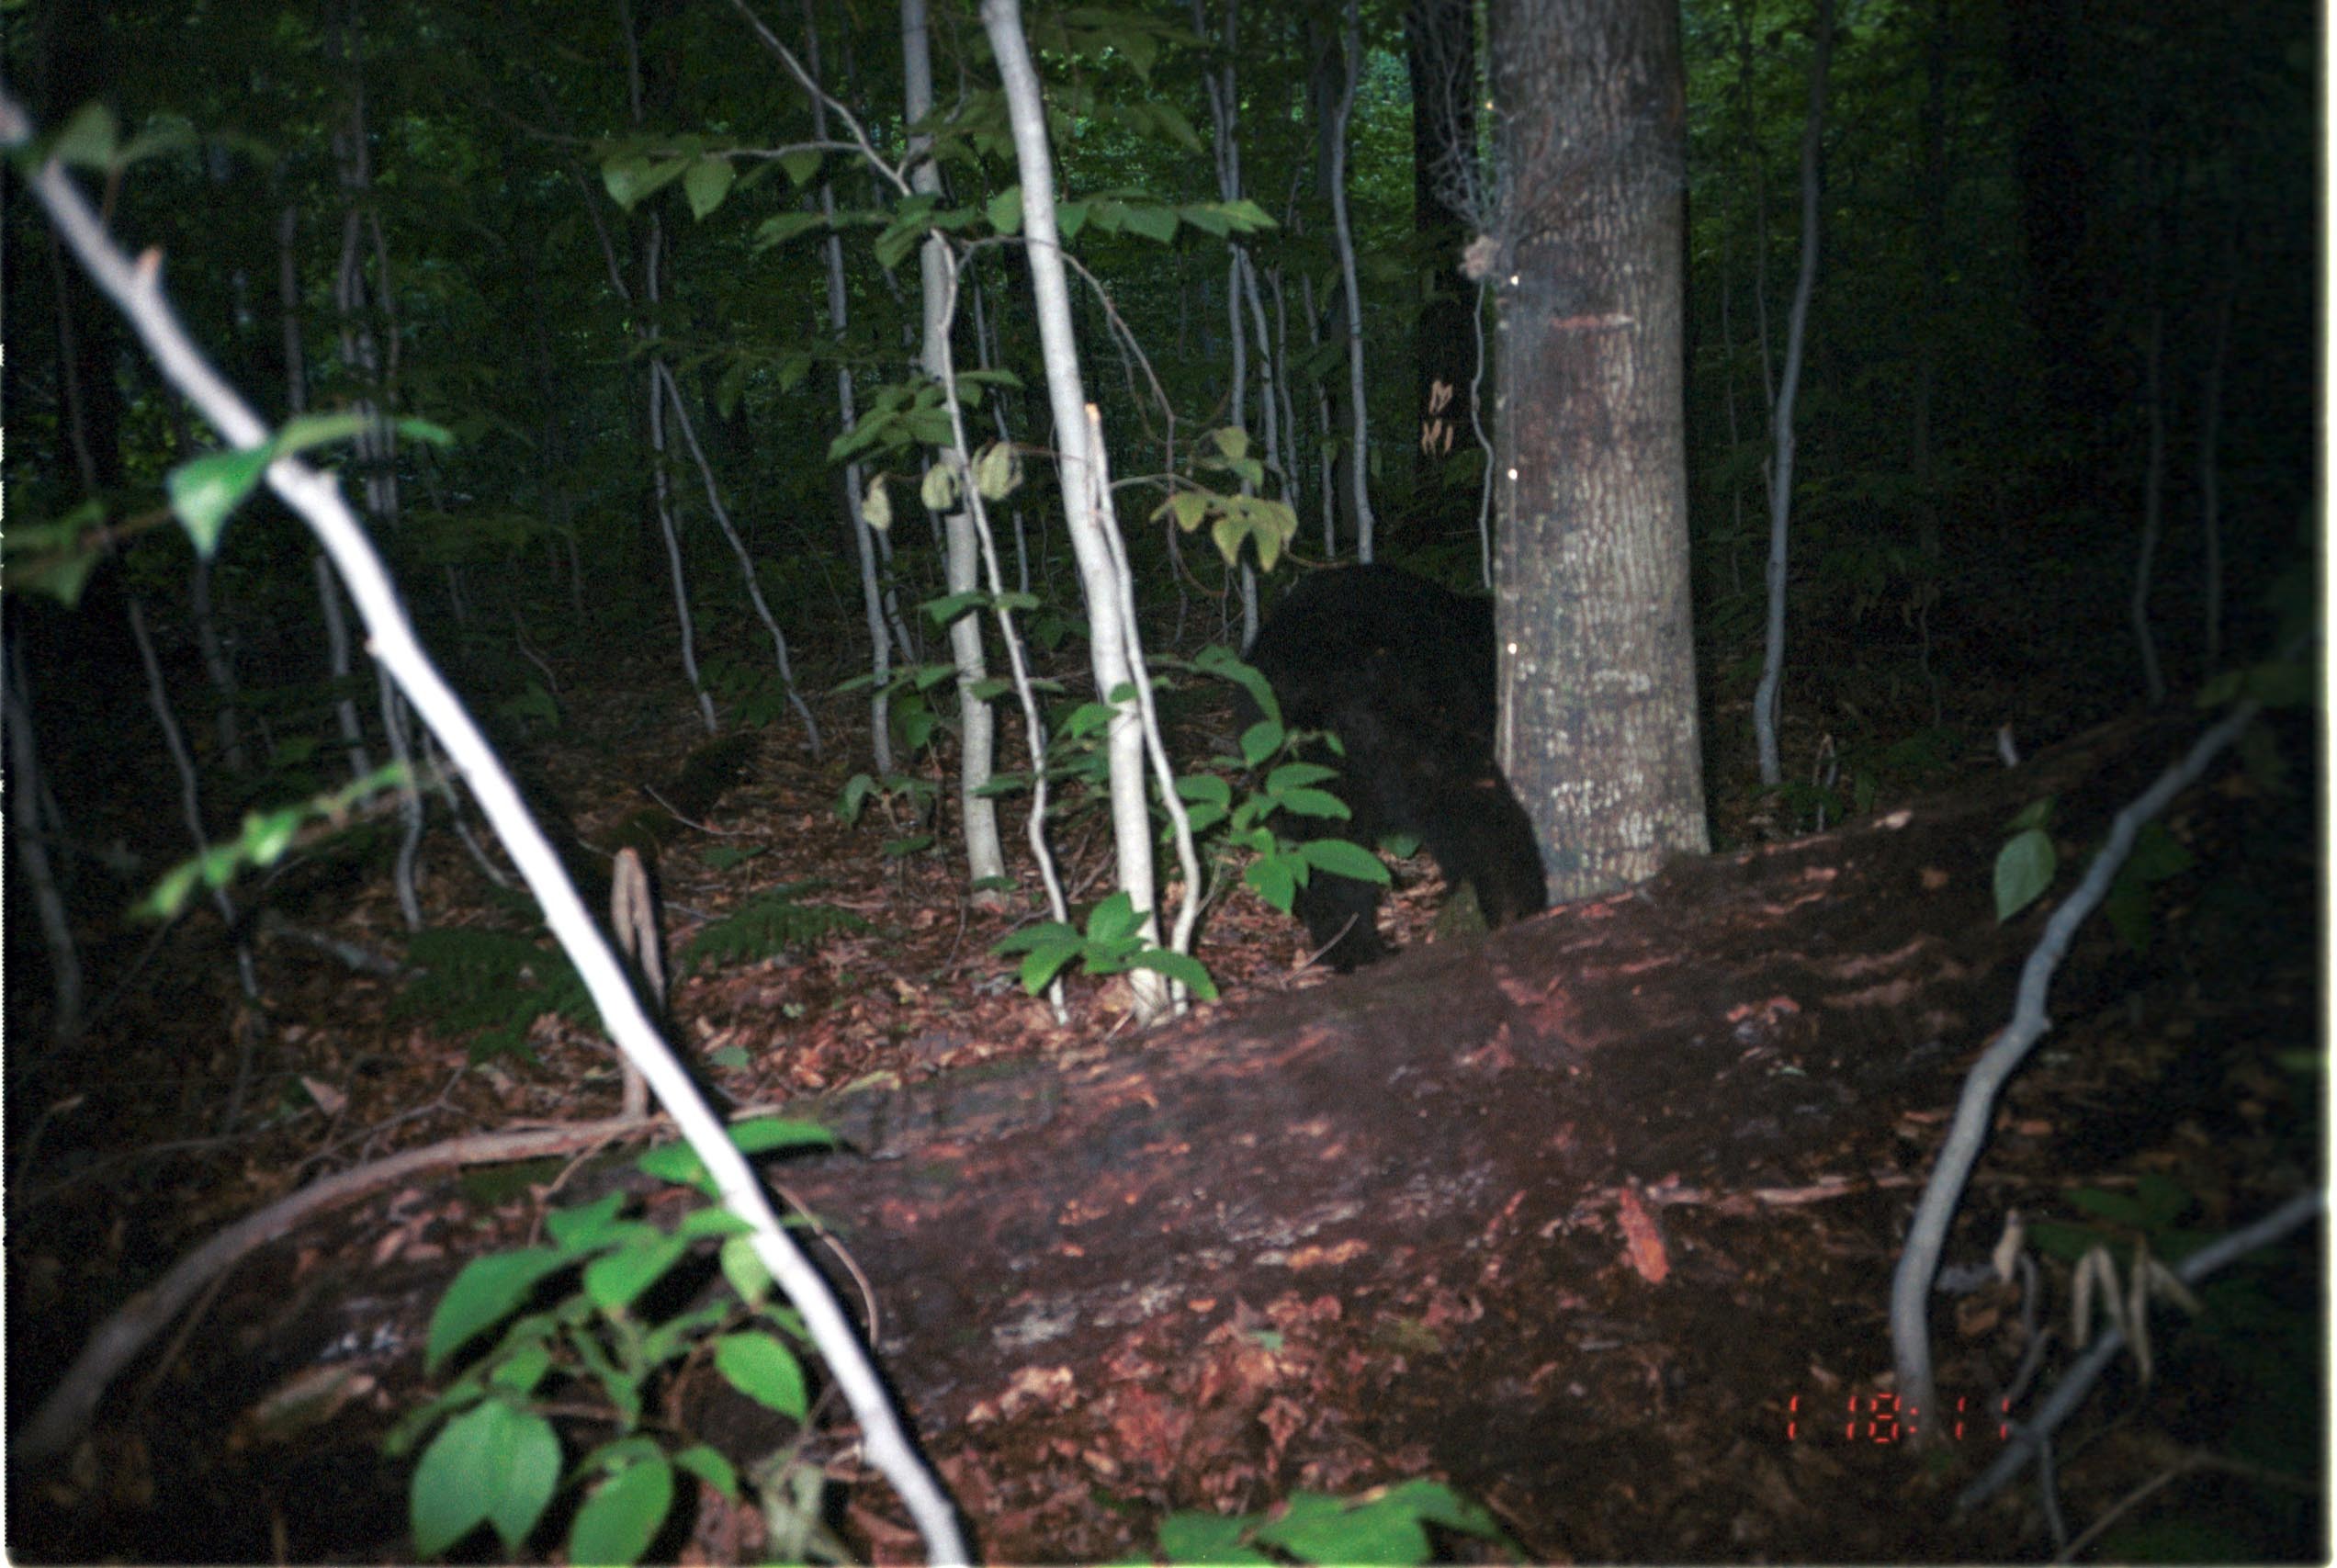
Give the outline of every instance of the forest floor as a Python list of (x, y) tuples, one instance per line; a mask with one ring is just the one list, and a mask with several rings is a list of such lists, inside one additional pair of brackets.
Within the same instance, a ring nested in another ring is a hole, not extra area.
[[(1952, 1523), (1945, 1504), (1998, 1440), (1983, 1407), (2025, 1340), (2015, 1292), (1965, 1296), (1942, 1349), (1943, 1386), (1971, 1400), (1970, 1429), (1926, 1460), (1869, 1419), (1889, 1358), (1883, 1307), (1913, 1187), (1875, 1182), (1754, 1224), (1713, 1208), (1671, 1211), (1674, 1237), (1707, 1261), (1669, 1292), (1553, 1277), (1467, 1308), (1413, 1344), (1368, 1341), (1279, 1369), (1347, 1438), (1327, 1452), (1228, 1444), (1223, 1500), (1256, 1510), (1302, 1486), (1347, 1494), (1426, 1473), (1485, 1504), (1529, 1561), (2047, 1561), (2056, 1547), (2033, 1484)], [(39, 1006), (10, 987), (8, 1386), (13, 1428), (111, 1308), (215, 1229), (325, 1172), (443, 1138), (616, 1111), (616, 1059), (593, 1030), (542, 1014), (521, 1052), (474, 1061), (474, 1042), (398, 1003), (402, 981), (354, 973), (312, 946), (262, 941), (258, 1010), (241, 1001), (217, 921), (194, 915), (134, 969), (116, 953), (112, 1006), (82, 1046), (19, 1066)], [(466, 1260), (539, 1235), (545, 1198), (591, 1185), (561, 1160), (418, 1181), (314, 1222), (243, 1260), (114, 1385), (92, 1438), (66, 1465), (11, 1473), (7, 1548), (17, 1561), (397, 1561), (406, 1547), (405, 1468), (379, 1455), (379, 1435), (423, 1394), (420, 1349), (435, 1297)], [(2172, 827), (2202, 865), (2249, 866), (2258, 916), (2220, 915), (2195, 884), (2117, 987), (2068, 1002), (2049, 1046), (2013, 1088), (1981, 1180), (2034, 1216), (2216, 1231), (2259, 1214), (2279, 1185), (2323, 1180), (2320, 1076), (2293, 1066), (2322, 1038), (2319, 838), (2309, 790), (2301, 806), (2180, 807)], [(863, 1079), (1069, 1055), (1129, 1026), (1119, 982), (1076, 981), (1067, 1028), (989, 950), (1022, 919), (970, 909), (954, 858), (879, 852), (918, 824), (841, 821), (835, 803), (869, 754), (863, 698), (820, 700), (829, 749), (814, 761), (792, 724), (764, 732), (756, 761), (659, 866), (671, 947), (778, 882), (868, 923), (771, 956), (701, 965), (674, 986), (672, 1039), (734, 1104), (777, 1105)], [(2246, 1309), (2285, 1333), (2286, 1397), (2265, 1399), (2215, 1321), (2164, 1313), (2152, 1377), (2120, 1371), (2060, 1450), (2059, 1506), (2072, 1535), (2156, 1484), (2093, 1550), (2142, 1554), (2155, 1543), (2257, 1560), (2325, 1557), (2325, 1500), (2288, 1487), (2298, 1453), (2326, 1453), (2323, 1261), (2317, 1244), (2287, 1270), (2243, 1271)], [(1126, 1455), (999, 1447), (977, 1429), (928, 1435), (989, 1561), (1088, 1561), (1151, 1554), (1166, 1504)], [(705, 738), (669, 671), (606, 665), (570, 675), (565, 724), (533, 748), (589, 843), (622, 818)], [(1239, 894), (1212, 909), (1199, 951), (1227, 998), (1336, 982), (1293, 969), (1305, 944), (1296, 924)], [(841, 1537), (867, 1560), (909, 1561), (916, 1543), (846, 1438), (830, 1429), (807, 1453), (839, 1481)], [(359, 948), (395, 956), (405, 931), (387, 876), (321, 883), (287, 919)], [(435, 924), (525, 930), (449, 834), (425, 840), (420, 883)], [(1925, 1169), (1949, 1106), (1864, 1130), (1833, 1155), (1846, 1174)], [(660, 1546), (684, 1562), (752, 1561), (765, 1544), (759, 1516), (707, 1498), (690, 1536)], [(1067, 876), (1090, 898), (1108, 870), (1109, 830), (1093, 812), (1056, 835)], [(1402, 867), (1390, 917), (1400, 945), (1429, 940), (1438, 887), (1425, 858)], [(261, 1042), (251, 1111), (231, 1134), (209, 1129), (244, 1026)], [(1764, 836), (1751, 792), (1715, 790), (1721, 838)], [(1516, 1348), (1556, 1334), (1575, 1353), (1527, 1365)], [(1452, 1538), (1438, 1544), (1481, 1562), (1506, 1555)], [(1744, 777), (1741, 758), (1714, 754), (1710, 777)]]

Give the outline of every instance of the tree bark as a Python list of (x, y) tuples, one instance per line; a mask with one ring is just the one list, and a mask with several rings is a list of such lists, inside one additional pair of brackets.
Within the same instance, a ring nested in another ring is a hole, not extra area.
[(1544, 0), (1497, 0), (1488, 15), (1499, 140), (1499, 254), (1490, 263), (1500, 302), (1497, 465), (1504, 523), (1497, 548), (1496, 617), (1505, 701), (1497, 758), (1542, 836), (1553, 899), (1581, 897), (1650, 876), (1670, 855), (1706, 848), (1690, 613), (1682, 357), (1683, 88), (1677, 9), (1658, 0), (1624, 0), (1591, 10)]
[[(1128, 1467), (1130, 1483), (1194, 1498), (1254, 1443), (1307, 1464), (1349, 1438), (1401, 1324), (1468, 1303), (1467, 1354), (1524, 1369), (1558, 1361), (1557, 1388), (1586, 1360), (1576, 1319), (1621, 1270), (1643, 1296), (1667, 1268), (1661, 1215), (1723, 1212), (1760, 1223), (1841, 1180), (1858, 1192), (1892, 1163), (1903, 1116), (1949, 1099), (1959, 1062), (2007, 1016), (2020, 962), (2043, 916), (1997, 921), (1991, 879), (2003, 824), (2025, 800), (2054, 794), (2065, 833), (2085, 840), (2179, 749), (2191, 726), (2159, 720), (2099, 731), (1950, 798), (1828, 836), (1676, 864), (1647, 885), (1510, 926), (1482, 943), (1418, 947), (1361, 976), (1236, 1009), (1069, 1066), (1051, 1059), (839, 1099), (819, 1112), (862, 1156), (789, 1165), (782, 1178), (797, 1201), (833, 1222), (879, 1306), (883, 1359), (946, 1472), (1039, 1447)], [(1256, 1328), (1286, 1331), (1292, 1353), (1349, 1369), (1290, 1397), (1303, 1419), (1230, 1371)], [(2116, 946), (2081, 942), (2060, 984), (2079, 996)], [(1002, 1561), (1078, 1551), (1059, 1537), (985, 1540)], [(1447, 1434), (1439, 1461), (1463, 1469), (1467, 1434)], [(1300, 1435), (1260, 1438), (1287, 1418)]]

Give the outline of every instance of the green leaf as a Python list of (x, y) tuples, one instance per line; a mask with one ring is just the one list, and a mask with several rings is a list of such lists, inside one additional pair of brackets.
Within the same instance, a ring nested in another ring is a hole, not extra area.
[(778, 161), (793, 186), (799, 189), (807, 185), (818, 173), (824, 157), (822, 151), (812, 149), (795, 149), (782, 154)]
[[(986, 607), (990, 602), (988, 592), (979, 590), (946, 595), (921, 604), (919, 608), (938, 627), (946, 627), (965, 614)], [(954, 666), (943, 664), (928, 668), (939, 668), (944, 679), (955, 675)]]
[(1292, 909), (1298, 884), (1289, 857), (1278, 856), (1256, 861), (1244, 874), (1243, 882), (1271, 907), (1284, 913)]
[(733, 1290), (748, 1306), (759, 1308), (768, 1298), (773, 1283), (767, 1269), (755, 1250), (751, 1235), (743, 1235), (731, 1237), (721, 1245), (717, 1255), (721, 1269)]
[(1240, 748), (1245, 763), (1254, 768), (1275, 753), (1284, 742), (1286, 730), (1277, 716), (1263, 719), (1246, 729), (1241, 738)]
[(1179, 796), (1189, 803), (1212, 805), (1229, 809), (1232, 802), (1231, 786), (1227, 780), (1215, 774), (1180, 775), (1175, 781)]
[(2006, 921), (2043, 894), (2050, 885), (2058, 863), (2051, 837), (2040, 828), (2030, 828), (2012, 837), (2000, 851), (1994, 865), (1994, 897), (1999, 923)]
[(993, 944), (991, 952), (1001, 956), (1020, 952), (1032, 952), (1049, 945), (1067, 943), (1076, 947), (1080, 940), (1077, 931), (1062, 921), (1043, 921), (1007, 934)]
[(435, 1373), (446, 1358), (480, 1333), (517, 1311), (538, 1282), (570, 1260), (559, 1250), (537, 1247), (479, 1258), (467, 1264), (440, 1301), (433, 1315), (425, 1359), (425, 1371)]
[(1144, 916), (1135, 908), (1131, 893), (1124, 889), (1114, 892), (1095, 906), (1089, 916), (1088, 932), (1089, 940), (1107, 943), (1125, 940), (1135, 935), (1143, 923)]
[(772, 1409), (800, 1421), (807, 1413), (807, 1390), (801, 1364), (795, 1353), (773, 1335), (760, 1332), (746, 1332), (723, 1337), (714, 1343), (713, 1359), (717, 1371), (740, 1393)]
[(1241, 197), (1232, 202), (1220, 204), (1220, 208), (1239, 230), (1245, 232), (1263, 231), (1280, 227), (1277, 221), (1253, 200), (1248, 197)]
[(534, 1413), (518, 1410), (500, 1400), (490, 1400), (450, 1420), (425, 1450), (416, 1469), (410, 1494), (410, 1521), (418, 1552), (434, 1557), (454, 1545), (480, 1523), (491, 1521), (507, 1548), (515, 1548), (531, 1530), (552, 1495), (559, 1472), (559, 1445), (548, 1424)]
[(1279, 795), (1301, 787), (1322, 783), (1338, 777), (1337, 770), (1322, 764), (1300, 761), (1294, 761), (1276, 766), (1267, 776), (1265, 786), (1269, 794)]
[(717, 1238), (726, 1241), (753, 1233), (748, 1221), (725, 1207), (711, 1205), (694, 1209), (684, 1214), (675, 1227), (674, 1234), (692, 1240)]
[(119, 147), (119, 128), (111, 108), (102, 101), (91, 101), (78, 109), (51, 143), (49, 154), (68, 165), (99, 172), (109, 172)]
[(627, 1308), (686, 1255), (690, 1244), (683, 1238), (661, 1235), (653, 1240), (644, 1240), (597, 1258), (584, 1268), (583, 1284), (587, 1296), (606, 1312)]
[(1023, 215), (1022, 186), (1018, 183), (992, 195), (987, 205), (987, 214), (992, 228), (1004, 236), (1021, 233)]
[(576, 1564), (629, 1564), (638, 1560), (663, 1523), (673, 1501), (674, 1486), (672, 1466), (660, 1455), (631, 1465), (604, 1482), (581, 1506), (569, 1539), (569, 1561)]
[[(552, 1369), (551, 1348), (539, 1339), (532, 1343), (525, 1343), (506, 1349), (489, 1374), (489, 1382), (495, 1387), (524, 1396), (530, 1393)], [(548, 1320), (540, 1319), (548, 1334), (550, 1330)]]
[(737, 1470), (725, 1456), (709, 1445), (700, 1441), (672, 1455), (672, 1462), (676, 1468), (686, 1471), (711, 1485), (727, 1498), (734, 1502), (739, 1500), (740, 1494)]
[(1019, 976), (1028, 995), (1036, 996), (1045, 989), (1060, 970), (1078, 957), (1081, 950), (1076, 942), (1032, 949), (1019, 967)]
[(702, 220), (718, 208), (727, 197), (737, 178), (737, 173), (728, 157), (708, 153), (693, 162), (683, 178), (684, 190), (694, 218)]
[(604, 186), (614, 200), (628, 211), (639, 202), (682, 175), (690, 165), (689, 161), (673, 157), (652, 160), (644, 154), (627, 153), (609, 159), (603, 166)]
[(1059, 239), (1067, 243), (1075, 238), (1086, 224), (1089, 215), (1088, 204), (1082, 202), (1061, 202), (1055, 208)]
[(815, 1122), (797, 1118), (764, 1117), (733, 1124), (729, 1130), (730, 1140), (747, 1156), (751, 1156), (784, 1148), (832, 1148), (838, 1144), (835, 1134)]
[(629, 1221), (620, 1218), (626, 1195), (614, 1190), (590, 1203), (550, 1212), (547, 1224), (548, 1234), (564, 1257), (572, 1260), (611, 1246), (627, 1243), (644, 1235), (657, 1235), (655, 1228), (638, 1221)]
[(1385, 1499), (1351, 1508), (1338, 1500), (1304, 1493), (1290, 1498), (1284, 1516), (1258, 1527), (1256, 1540), (1282, 1549), (1304, 1562), (1352, 1564), (1415, 1564), (1428, 1561), (1430, 1544), (1417, 1515), (1404, 1506), (1387, 1507)]
[(1345, 803), (1328, 793), (1312, 788), (1301, 788), (1289, 791), (1278, 797), (1281, 807), (1295, 815), (1329, 819), (1347, 820), (1351, 818), (1351, 812)]
[(1246, 1516), (1225, 1517), (1191, 1512), (1181, 1512), (1170, 1515), (1159, 1527), (1159, 1543), (1162, 1553), (1171, 1564), (1270, 1564), (1276, 1560), (1247, 1544), (1247, 1534), (1257, 1521)]
[(1173, 240), (1179, 220), (1176, 209), (1165, 206), (1132, 205), (1126, 209), (1126, 228), (1130, 232), (1165, 243)]
[(758, 253), (786, 242), (800, 234), (827, 227), (827, 219), (817, 210), (783, 213), (766, 220), (755, 229), (751, 250)]
[(257, 485), (275, 454), (271, 445), (258, 447), (210, 453), (178, 466), (167, 474), (164, 484), (175, 513), (180, 520), (198, 554), (207, 560), (213, 556), (227, 519)]
[(1506, 1535), (1488, 1510), (1440, 1483), (1416, 1478), (1390, 1488), (1383, 1500), (1386, 1504), (1409, 1510), (1421, 1518), (1453, 1530), (1493, 1540), (1505, 1540)]
[(1383, 863), (1372, 852), (1349, 840), (1338, 839), (1312, 840), (1299, 846), (1298, 852), (1310, 865), (1336, 874), (1384, 886), (1391, 884), (1391, 875)]
[(1157, 972), (1185, 985), (1194, 996), (1205, 1000), (1215, 1000), (1218, 994), (1205, 967), (1191, 955), (1162, 948), (1145, 948), (1128, 958), (1128, 966)]

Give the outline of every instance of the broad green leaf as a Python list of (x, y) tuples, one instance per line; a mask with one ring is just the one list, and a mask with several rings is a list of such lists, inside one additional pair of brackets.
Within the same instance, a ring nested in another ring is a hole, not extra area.
[(1241, 197), (1232, 202), (1220, 204), (1221, 209), (1237, 228), (1246, 232), (1262, 231), (1279, 227), (1277, 221), (1254, 201), (1248, 197)]
[(1270, 794), (1280, 795), (1293, 789), (1322, 783), (1338, 777), (1338, 771), (1322, 764), (1301, 761), (1293, 761), (1278, 765), (1268, 773), (1265, 789)]
[(1245, 1537), (1256, 1521), (1243, 1517), (1225, 1517), (1191, 1512), (1172, 1513), (1159, 1527), (1159, 1545), (1162, 1553), (1171, 1564), (1270, 1564), (1275, 1560), (1247, 1544)]
[(1130, 232), (1165, 243), (1173, 240), (1178, 223), (1177, 210), (1164, 206), (1146, 205), (1132, 205), (1126, 209), (1125, 225)]
[(1285, 1516), (1259, 1526), (1255, 1536), (1260, 1542), (1280, 1547), (1304, 1562), (1350, 1564), (1415, 1564), (1428, 1561), (1430, 1544), (1416, 1513), (1400, 1506), (1389, 1506), (1385, 1499), (1350, 1508), (1338, 1500), (1302, 1494), (1291, 1499)]
[(768, 1270), (755, 1249), (751, 1235), (731, 1236), (721, 1245), (718, 1255), (720, 1268), (734, 1292), (749, 1307), (760, 1307), (768, 1298), (773, 1283)]
[(721, 206), (736, 181), (737, 172), (728, 157), (708, 153), (692, 162), (684, 177), (684, 190), (694, 218), (702, 220)]
[(1249, 727), (1241, 737), (1240, 747), (1246, 764), (1255, 767), (1272, 755), (1284, 743), (1285, 728), (1277, 717), (1268, 717)]
[(569, 1561), (574, 1564), (630, 1564), (639, 1560), (665, 1519), (673, 1500), (674, 1485), (672, 1466), (660, 1456), (630, 1465), (603, 1483), (581, 1506), (569, 1539)]
[(948, 513), (957, 509), (959, 497), (958, 479), (954, 468), (946, 462), (936, 462), (927, 468), (920, 488), (920, 501), (928, 511), (937, 513)]
[(758, 253), (782, 243), (800, 234), (824, 228), (828, 220), (817, 210), (783, 213), (766, 220), (756, 228), (751, 250)]
[[(925, 602), (918, 607), (936, 627), (946, 627), (965, 615), (985, 608), (989, 603), (989, 594), (977, 590), (946, 595)], [(943, 678), (954, 678), (955, 666), (944, 664), (937, 667)]]
[(1286, 792), (1278, 798), (1282, 808), (1299, 816), (1340, 820), (1350, 819), (1352, 814), (1344, 802), (1324, 791), (1309, 788), (1303, 788)]
[(1063, 943), (1034, 949), (1027, 953), (1019, 968), (1019, 975), (1028, 995), (1035, 996), (1044, 991), (1061, 969), (1078, 956), (1081, 948), (1076, 943)]
[(1063, 944), (1077, 945), (1080, 939), (1071, 927), (1060, 921), (1044, 921), (1007, 934), (993, 944), (990, 951), (1000, 955), (1033, 951), (1047, 946)]
[(1210, 513), (1211, 497), (1203, 491), (1180, 491), (1169, 497), (1163, 504), (1181, 530), (1188, 533), (1192, 532)]
[(273, 864), (289, 846), (300, 825), (307, 818), (308, 807), (296, 806), (264, 814), (248, 813), (243, 820), (241, 848), (253, 863), (264, 866)]
[(166, 475), (165, 487), (173, 507), (201, 558), (211, 558), (227, 520), (256, 486), (274, 455), (271, 446), (209, 453), (175, 468)]
[(734, 1502), (739, 1499), (740, 1492), (736, 1469), (725, 1456), (706, 1443), (700, 1442), (684, 1449), (672, 1456), (675, 1467), (688, 1472), (713, 1486), (727, 1498)]
[(982, 449), (975, 462), (975, 483), (984, 499), (995, 502), (1003, 499), (1020, 486), (1022, 478), (1019, 453), (1012, 444), (1001, 441), (990, 443)]
[(1334, 839), (1312, 840), (1300, 846), (1299, 852), (1308, 863), (1322, 870), (1358, 880), (1386, 886), (1393, 880), (1384, 863), (1372, 852), (1349, 840)]
[(497, 1360), (489, 1375), (489, 1380), (494, 1386), (522, 1396), (530, 1393), (551, 1369), (552, 1354), (549, 1347), (539, 1339), (504, 1351)]
[(830, 1148), (836, 1146), (837, 1139), (833, 1132), (815, 1122), (798, 1118), (763, 1117), (735, 1124), (729, 1129), (731, 1140), (743, 1153), (751, 1156), (777, 1149), (808, 1147)]
[(101, 173), (110, 171), (119, 146), (119, 128), (111, 108), (102, 101), (91, 101), (76, 111), (51, 144), (50, 155), (67, 164)]
[(690, 162), (677, 157), (653, 160), (643, 154), (630, 153), (612, 158), (604, 164), (604, 184), (613, 199), (627, 210), (684, 173)]
[(737, 1390), (768, 1407), (801, 1421), (807, 1412), (807, 1392), (801, 1363), (794, 1352), (773, 1336), (759, 1331), (725, 1336), (715, 1342), (712, 1358), (718, 1372)]
[(2013, 836), (2000, 851), (1995, 863), (1993, 878), (1996, 912), (2000, 923), (2009, 919), (2043, 894), (2051, 884), (2058, 862), (2051, 838), (2042, 829), (2029, 828)]
[(583, 1283), (587, 1295), (605, 1311), (627, 1307), (687, 1254), (689, 1242), (675, 1236), (660, 1236), (653, 1241), (644, 1240), (594, 1258), (584, 1269)]
[(1128, 961), (1130, 966), (1156, 971), (1185, 985), (1194, 996), (1205, 1000), (1215, 1000), (1218, 994), (1204, 966), (1190, 955), (1161, 948), (1146, 948), (1131, 956)]
[(1229, 808), (1231, 805), (1231, 786), (1226, 779), (1214, 774), (1180, 775), (1175, 782), (1179, 796), (1189, 803), (1199, 804), (1205, 803)]
[(541, 1416), (491, 1399), (448, 1422), (424, 1452), (415, 1472), (410, 1495), (410, 1517), (416, 1548), (425, 1558), (445, 1551), (480, 1523), (491, 1521), (507, 1548), (515, 1548), (534, 1527), (549, 1500), (559, 1474), (559, 1439)]
[(1272, 907), (1287, 914), (1294, 902), (1297, 883), (1288, 857), (1278, 857), (1256, 861), (1244, 874), (1244, 883)]
[(990, 197), (987, 207), (988, 217), (992, 227), (1002, 235), (1020, 234), (1023, 217), (1022, 187), (1018, 183), (997, 193)]
[(779, 163), (793, 186), (799, 189), (808, 184), (818, 173), (825, 154), (817, 149), (794, 149), (781, 155)]
[(590, 1203), (552, 1211), (547, 1220), (547, 1233), (566, 1257), (574, 1258), (654, 1231), (640, 1221), (627, 1221), (620, 1217), (626, 1195), (614, 1190)]
[(448, 1289), (434, 1313), (425, 1357), (425, 1372), (435, 1373), (446, 1357), (480, 1333), (517, 1311), (538, 1282), (570, 1260), (560, 1251), (538, 1247), (477, 1258), (467, 1264)]
[(1131, 894), (1125, 888), (1114, 892), (1098, 903), (1090, 913), (1087, 933), (1092, 941), (1111, 942), (1133, 937), (1143, 924), (1144, 915), (1134, 907)]

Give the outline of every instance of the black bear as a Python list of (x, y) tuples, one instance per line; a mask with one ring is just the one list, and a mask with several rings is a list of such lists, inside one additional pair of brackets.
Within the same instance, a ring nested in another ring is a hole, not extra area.
[[(1288, 728), (1332, 730), (1345, 746), (1343, 758), (1316, 742), (1305, 755), (1340, 771), (1328, 787), (1349, 807), (1352, 819), (1300, 818), (1284, 826), (1309, 838), (1340, 837), (1369, 846), (1383, 834), (1408, 833), (1422, 840), (1452, 886), (1470, 883), (1488, 925), (1496, 927), (1546, 908), (1547, 882), (1531, 823), (1494, 761), (1496, 655), (1491, 604), (1458, 594), (1398, 569), (1374, 565), (1322, 570), (1300, 581), (1270, 613), (1248, 656), (1275, 693)], [(1316, 870), (1295, 905), (1315, 945), (1343, 973), (1388, 953), (1376, 929), (1379, 886)]]

